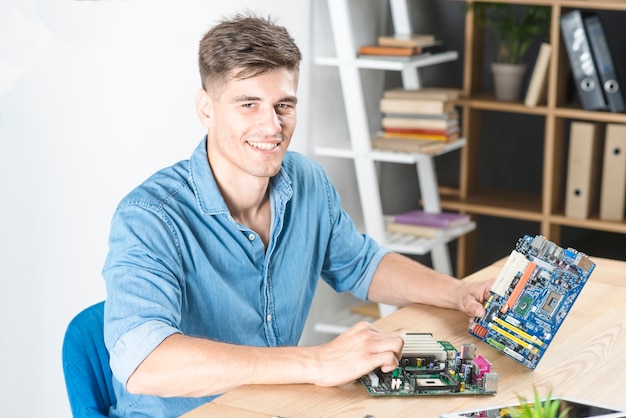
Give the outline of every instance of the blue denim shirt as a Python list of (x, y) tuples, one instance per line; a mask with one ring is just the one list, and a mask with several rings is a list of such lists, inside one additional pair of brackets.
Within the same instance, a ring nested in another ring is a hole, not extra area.
[(298, 344), (320, 276), (338, 292), (346, 291), (366, 300), (371, 278), (381, 259), (388, 250), (378, 246), (371, 238), (358, 232), (349, 216), (341, 209), (339, 196), (320, 166), (302, 155), (292, 152), (286, 153), (280, 172), (270, 180), (271, 228), (267, 251), (258, 234), (233, 219), (217, 186), (208, 162), (205, 137), (190, 158), (156, 173), (122, 200), (113, 217), (109, 241), (109, 251), (103, 270), (108, 295), (105, 306), (105, 341), (111, 356), (111, 366), (114, 376), (117, 405), (111, 412), (112, 416), (146, 415), (151, 417), (179, 415), (213, 398), (164, 398), (128, 394), (124, 388), (125, 382), (146, 356), (168, 336), (179, 333), (230, 343), (257, 346), (292, 346)]

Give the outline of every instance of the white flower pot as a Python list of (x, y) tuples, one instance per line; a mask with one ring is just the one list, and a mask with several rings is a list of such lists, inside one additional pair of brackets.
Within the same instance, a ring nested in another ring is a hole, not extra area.
[(491, 63), (491, 69), (494, 77), (495, 95), (499, 100), (508, 101), (515, 101), (520, 99), (521, 95), (521, 89), (526, 71), (527, 67), (526, 63), (519, 64)]

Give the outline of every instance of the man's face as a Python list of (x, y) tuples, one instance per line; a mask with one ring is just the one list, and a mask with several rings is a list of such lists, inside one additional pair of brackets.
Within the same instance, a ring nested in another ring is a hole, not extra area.
[[(199, 111), (202, 122), (208, 129), (208, 149), (209, 161), (216, 175), (227, 176), (233, 179), (243, 176), (252, 176), (258, 178), (269, 178), (278, 172), (296, 126), (296, 79), (293, 73), (285, 69), (279, 69), (255, 77), (241, 80), (232, 79), (222, 86), (220, 94), (209, 95), (202, 91), (198, 94), (207, 96), (198, 101)], [(203, 108), (206, 118), (202, 117)]]

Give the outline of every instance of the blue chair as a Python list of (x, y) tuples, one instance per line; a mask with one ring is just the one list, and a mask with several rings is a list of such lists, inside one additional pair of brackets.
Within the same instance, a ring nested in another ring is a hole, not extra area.
[(109, 407), (115, 404), (115, 396), (112, 384), (112, 374), (109, 364), (109, 355), (104, 343), (103, 328), (104, 302), (100, 302), (87, 308), (74, 317), (68, 326), (63, 340), (62, 361), (66, 386), (73, 417), (108, 417)]

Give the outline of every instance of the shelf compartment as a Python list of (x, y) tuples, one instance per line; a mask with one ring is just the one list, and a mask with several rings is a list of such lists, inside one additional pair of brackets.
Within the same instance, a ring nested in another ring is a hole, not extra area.
[(404, 254), (423, 255), (428, 254), (435, 246), (439, 245), (446, 244), (472, 231), (476, 228), (476, 224), (472, 221), (462, 226), (451, 228), (440, 236), (432, 238), (419, 237), (410, 235), (395, 233), (386, 233), (386, 241), (382, 245), (393, 250)]
[[(421, 158), (428, 157), (432, 157), (445, 154), (452, 151), (462, 148), (466, 143), (466, 139), (462, 138), (458, 140), (447, 144), (443, 149), (436, 152), (427, 154), (411, 153), (373, 149), (366, 153), (375, 161), (400, 163), (405, 164), (416, 164)], [(353, 149), (349, 142), (345, 142), (331, 146), (319, 146), (314, 148), (314, 154), (321, 156), (347, 158), (355, 158), (362, 154)]]
[(520, 101), (516, 101), (512, 102), (497, 100), (493, 93), (483, 93), (469, 97), (460, 98), (456, 102), (458, 106), (468, 106), (474, 109), (502, 112), (529, 114), (545, 116), (548, 109), (545, 105), (533, 107), (526, 106)]
[(626, 234), (626, 223), (618, 221), (610, 221), (600, 220), (596, 214), (588, 218), (582, 219), (566, 217), (563, 212), (554, 214), (550, 218), (552, 223), (563, 226), (567, 226), (579, 228)]
[(472, 196), (466, 199), (458, 199), (447, 197), (442, 197), (441, 206), (443, 209), (469, 213), (540, 222), (543, 220), (541, 201), (541, 196), (533, 193), (502, 190), (484, 190), (472, 194)]
[[(401, 59), (388, 59), (372, 57), (354, 57), (354, 64), (357, 68), (366, 69), (397, 71), (401, 71), (407, 69), (424, 67), (446, 62), (450, 62), (458, 59), (458, 51), (444, 51), (446, 52), (424, 55), (419, 55), (405, 60)], [(337, 67), (344, 62), (337, 57), (318, 57), (314, 59), (317, 65)]]

